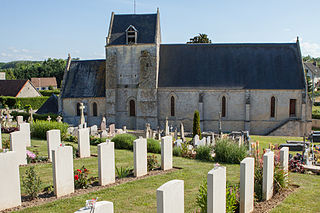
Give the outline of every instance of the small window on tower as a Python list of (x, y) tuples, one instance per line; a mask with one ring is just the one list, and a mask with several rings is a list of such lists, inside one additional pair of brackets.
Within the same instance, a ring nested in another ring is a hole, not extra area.
[(137, 31), (133, 25), (131, 25), (127, 28), (126, 33), (127, 44), (136, 44), (137, 42)]

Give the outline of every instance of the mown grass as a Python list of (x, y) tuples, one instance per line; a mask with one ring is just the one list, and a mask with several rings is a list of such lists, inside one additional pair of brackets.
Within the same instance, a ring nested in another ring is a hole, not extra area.
[[(161, 175), (149, 177), (144, 179), (126, 183), (90, 193), (65, 199), (60, 199), (50, 203), (35, 207), (23, 209), (19, 212), (73, 212), (85, 205), (85, 200), (98, 197), (101, 200), (113, 201), (115, 212), (156, 212), (156, 189), (166, 182), (175, 179), (179, 179), (184, 180), (185, 188), (184, 197), (185, 195), (185, 212), (194, 212), (197, 207), (195, 202), (199, 186), (206, 177), (207, 172), (213, 168), (214, 163), (204, 162), (177, 157), (174, 157), (174, 166), (183, 168), (173, 172)], [(320, 176), (303, 174), (290, 173), (290, 181), (294, 184), (300, 185), (300, 188), (286, 198), (282, 203), (272, 210), (272, 212), (319, 212), (320, 200), (319, 192), (320, 190)], [(115, 150), (116, 166), (133, 167), (133, 152), (126, 150)], [(83, 164), (91, 171), (91, 175), (97, 176), (98, 165), (96, 156), (85, 159), (78, 159), (74, 160), (74, 168), (80, 168)], [(38, 164), (35, 169), (40, 173), (43, 183), (43, 187), (52, 184), (52, 164)], [(269, 143), (282, 143), (288, 140), (296, 140), (300, 138), (284, 137), (276, 137), (250, 136), (254, 140), (259, 140), (262, 148), (267, 147)], [(234, 164), (232, 165), (225, 165), (227, 168), (227, 179), (232, 183), (238, 183), (240, 179), (240, 169), (239, 165)], [(38, 140), (32, 140), (32, 145), (38, 145), (37, 149), (46, 156), (46, 141)], [(20, 167), (20, 174), (23, 174), (27, 167)], [(91, 150), (92, 154), (96, 152), (96, 147), (92, 145)], [(157, 155), (159, 160), (161, 156)]]

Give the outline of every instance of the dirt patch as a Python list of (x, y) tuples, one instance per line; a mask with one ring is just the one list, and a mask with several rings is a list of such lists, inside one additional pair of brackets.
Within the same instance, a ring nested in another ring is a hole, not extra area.
[(284, 200), (288, 195), (292, 193), (300, 187), (297, 185), (289, 185), (289, 187), (281, 191), (273, 196), (270, 200), (262, 202), (255, 202), (254, 207), (254, 213), (266, 213), (273, 209), (274, 208)]
[(55, 197), (53, 193), (45, 193), (39, 194), (38, 198), (34, 200), (30, 201), (24, 196), (22, 196), (22, 202), (21, 206), (8, 209), (7, 209), (2, 212), (7, 212), (19, 210), (30, 207), (38, 206), (44, 204), (55, 201), (61, 199), (69, 198), (80, 195), (98, 191), (102, 189), (103, 189), (119, 185), (125, 183), (147, 178), (153, 176), (169, 173), (180, 169), (182, 169), (178, 167), (175, 167), (172, 169), (164, 171), (159, 169), (157, 170), (149, 171), (147, 175), (139, 177), (135, 177), (131, 176), (125, 178), (119, 179), (117, 177), (115, 183), (106, 185), (107, 186), (99, 186), (97, 181), (94, 183), (92, 187), (85, 189), (76, 189), (74, 193), (58, 198)]

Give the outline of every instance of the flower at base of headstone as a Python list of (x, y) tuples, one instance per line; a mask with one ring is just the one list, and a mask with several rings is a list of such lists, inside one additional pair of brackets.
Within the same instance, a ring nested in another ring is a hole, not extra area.
[(36, 155), (32, 152), (28, 150), (26, 151), (27, 157), (28, 157), (32, 159), (35, 159), (36, 157)]
[(220, 164), (218, 163), (217, 162), (214, 166), (214, 168), (220, 167)]
[(78, 180), (79, 178), (78, 174), (77, 176), (76, 174), (74, 177), (75, 180)]

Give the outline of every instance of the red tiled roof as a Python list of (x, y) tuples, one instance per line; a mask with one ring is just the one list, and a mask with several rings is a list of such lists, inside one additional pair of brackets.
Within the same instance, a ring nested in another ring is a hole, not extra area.
[(0, 80), (0, 96), (11, 96), (16, 97), (27, 82), (29, 80)]
[(57, 82), (55, 77), (47, 77), (45, 78), (31, 78), (31, 81), (33, 85), (37, 88), (38, 87), (48, 87), (50, 86), (57, 87)]

